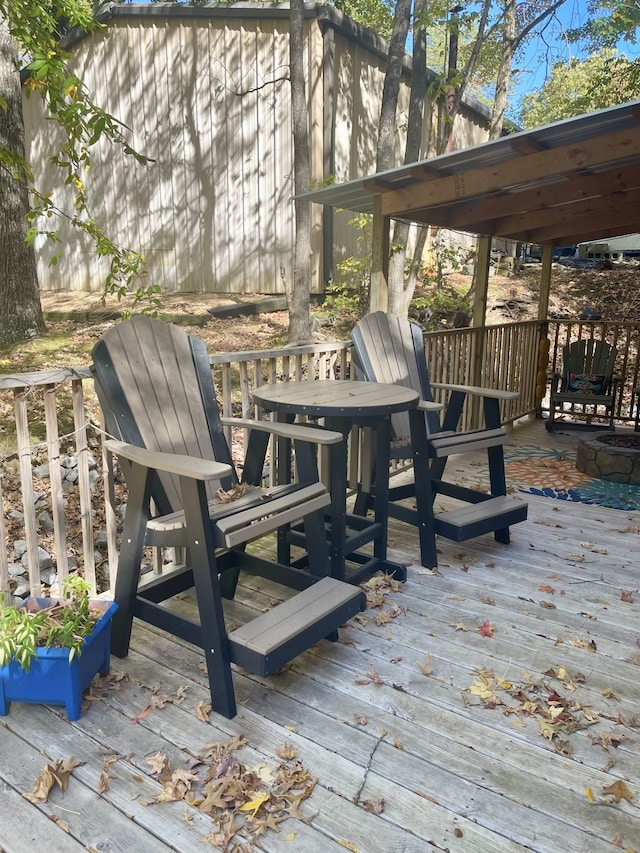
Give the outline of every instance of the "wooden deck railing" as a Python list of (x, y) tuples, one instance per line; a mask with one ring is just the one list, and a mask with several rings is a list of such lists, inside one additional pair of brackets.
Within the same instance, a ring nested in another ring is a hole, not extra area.
[(620, 376), (621, 388), (616, 402), (615, 417), (617, 421), (631, 420), (631, 406), (633, 389), (640, 386), (640, 365), (638, 357), (640, 350), (640, 322), (619, 322), (564, 320), (549, 320), (548, 325), (548, 335), (550, 342), (550, 369), (552, 373), (561, 372), (562, 364), (562, 349), (567, 344), (580, 339), (591, 339), (604, 340), (618, 348), (618, 358), (616, 364), (616, 373)]
[[(435, 383), (468, 384), (521, 392), (518, 399), (502, 403), (501, 412), (503, 422), (511, 422), (536, 410), (535, 381), (538, 368), (538, 358), (540, 339), (546, 336), (546, 325), (538, 320), (477, 328), (466, 328), (426, 333), (425, 346), (431, 381)], [(481, 414), (477, 399), (469, 397), (466, 402), (461, 426), (465, 429), (472, 429), (481, 426)], [(437, 391), (433, 393), (438, 401), (444, 402), (445, 392)]]
[[(41, 592), (40, 547), (46, 547), (60, 581), (77, 562), (94, 590), (112, 586), (117, 562), (117, 530), (119, 507), (109, 454), (103, 453), (99, 411), (88, 368), (0, 376), (0, 408), (14, 411), (15, 433), (1, 436), (5, 450), (0, 452), (0, 498), (4, 507), (0, 523), (0, 569), (0, 591), (9, 589), (9, 555), (16, 539), (24, 539), (31, 595)], [(619, 370), (627, 375), (619, 415), (625, 417), (631, 389), (639, 384), (637, 355), (640, 326), (636, 324), (573, 323), (532, 321), (473, 329), (459, 329), (430, 333), (424, 337), (432, 381), (481, 385), (521, 391), (518, 399), (503, 406), (503, 419), (509, 422), (535, 410), (540, 401), (534, 396), (541, 338), (549, 334), (551, 341), (551, 368), (557, 367), (558, 351), (566, 340), (577, 335), (603, 336), (617, 344), (621, 352)], [(210, 359), (223, 416), (262, 416), (250, 400), (253, 387), (275, 380), (348, 378), (350, 371), (349, 343), (326, 343), (276, 350), (215, 354)], [(479, 426), (479, 408), (468, 405), (463, 414), (463, 428)], [(8, 502), (9, 493), (20, 494), (23, 517), (16, 518), (15, 501)], [(243, 436), (228, 433), (228, 440), (242, 442)], [(74, 554), (71, 543), (82, 543)]]
[[(40, 549), (45, 543), (60, 582), (68, 574), (71, 556), (79, 564), (93, 591), (113, 585), (117, 561), (117, 512), (116, 489), (110, 455), (103, 452), (99, 410), (88, 368), (79, 368), (0, 376), (0, 403), (5, 411), (13, 406), (16, 432), (3, 438), (6, 449), (0, 459), (0, 501), (3, 505), (0, 556), (0, 592), (9, 590), (9, 543), (21, 538), (25, 542), (30, 595), (39, 594), (41, 589)], [(223, 415), (261, 416), (252, 404), (250, 394), (252, 388), (265, 382), (292, 379), (333, 379), (348, 376), (349, 343), (339, 342), (274, 350), (216, 354), (211, 356), (212, 370)], [(102, 500), (106, 509), (99, 551), (95, 546), (96, 525), (94, 508)], [(10, 493), (20, 493), (22, 518), (15, 519), (16, 509), (5, 515), (4, 506)], [(70, 554), (70, 542), (82, 542), (82, 554)], [(228, 442), (239, 439), (228, 430)], [(41, 512), (47, 512), (50, 517), (43, 522)], [(53, 530), (44, 531), (43, 524)]]

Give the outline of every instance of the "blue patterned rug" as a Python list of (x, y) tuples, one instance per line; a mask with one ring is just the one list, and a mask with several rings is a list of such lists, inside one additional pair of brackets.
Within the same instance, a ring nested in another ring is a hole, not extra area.
[(505, 453), (505, 463), (507, 484), (515, 487), (520, 491), (567, 501), (597, 505), (620, 510), (640, 510), (640, 486), (615, 483), (591, 477), (575, 469), (575, 451), (556, 451), (534, 445), (522, 445)]

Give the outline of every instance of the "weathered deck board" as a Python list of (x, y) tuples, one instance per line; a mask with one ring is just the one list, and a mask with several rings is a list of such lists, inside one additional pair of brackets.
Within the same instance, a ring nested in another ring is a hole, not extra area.
[[(640, 849), (640, 578), (639, 570), (640, 514), (532, 497), (528, 521), (513, 528), (511, 546), (502, 546), (488, 536), (459, 545), (439, 541), (439, 574), (419, 567), (417, 537), (411, 529), (392, 522), (390, 540), (394, 558), (410, 564), (407, 583), (388, 598), (400, 608), (398, 615), (379, 626), (373, 610), (341, 630), (340, 643), (322, 642), (269, 680), (234, 672), (240, 714), (232, 721), (211, 714), (208, 724), (197, 718), (195, 705), (209, 696), (201, 651), (147, 626), (135, 625), (130, 657), (112, 661), (113, 669), (130, 675), (117, 689), (99, 691), (80, 720), (70, 724), (60, 710), (14, 704), (8, 717), (0, 719), (0, 849), (14, 853), (49, 847), (64, 853), (84, 849), (154, 851), (208, 849), (202, 840), (214, 828), (211, 819), (182, 803), (144, 806), (161, 789), (144, 758), (161, 751), (178, 767), (209, 743), (244, 734), (248, 743), (237, 755), (246, 765), (277, 765), (276, 748), (289, 742), (318, 783), (302, 810), (312, 822), (290, 819), (260, 841), (270, 853), (322, 853), (343, 850), (346, 842), (361, 853), (444, 850), (460, 853), (606, 853)], [(505, 692), (496, 691), (505, 705), (486, 707), (468, 691), (482, 670), (522, 688), (538, 680), (597, 715), (592, 726), (564, 735), (561, 751), (542, 734), (537, 718), (504, 712), (519, 703)], [(228, 610), (229, 623), (238, 624), (281, 601), (284, 590), (263, 579), (243, 580)], [(48, 760), (73, 756), (81, 761), (65, 793), (57, 792), (38, 807), (22, 798)], [(186, 698), (137, 718), (148, 705), (151, 689), (174, 696), (186, 687)], [(605, 787), (623, 780), (633, 800), (603, 805)], [(111, 757), (109, 790), (97, 794), (104, 759)], [(541, 444), (549, 439), (537, 426), (518, 440)], [(363, 801), (383, 799), (385, 807), (379, 816), (363, 809)], [(190, 612), (195, 603), (189, 592), (173, 602), (173, 607)], [(476, 629), (489, 619), (494, 636), (484, 637)], [(67, 821), (68, 833), (49, 819), (49, 815)], [(562, 666), (573, 681), (553, 679)], [(457, 476), (464, 476), (466, 460), (457, 460)], [(553, 434), (554, 444), (569, 440)], [(426, 655), (431, 671), (423, 672)]]

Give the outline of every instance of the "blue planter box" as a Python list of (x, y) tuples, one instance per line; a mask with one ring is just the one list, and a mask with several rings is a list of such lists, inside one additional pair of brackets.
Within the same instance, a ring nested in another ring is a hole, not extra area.
[(104, 613), (86, 640), (81, 656), (76, 656), (69, 664), (69, 648), (37, 648), (37, 654), (27, 673), (15, 660), (0, 669), (0, 715), (5, 716), (8, 712), (12, 701), (42, 704), (65, 705), (69, 720), (76, 720), (81, 716), (82, 694), (97, 673), (108, 674), (110, 667), (111, 619), (117, 609), (116, 602), (92, 601), (90, 605), (104, 607)]

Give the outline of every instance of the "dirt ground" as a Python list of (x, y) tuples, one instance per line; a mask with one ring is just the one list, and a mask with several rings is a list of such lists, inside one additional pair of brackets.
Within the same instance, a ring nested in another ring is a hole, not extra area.
[[(46, 293), (42, 293), (42, 304), (47, 320), (48, 333), (44, 337), (17, 345), (0, 354), (0, 374), (88, 364), (92, 345), (117, 318), (123, 307), (114, 297), (103, 306), (99, 295), (74, 292)], [(262, 349), (287, 345), (288, 314), (285, 310), (228, 318), (211, 317), (208, 308), (260, 300), (261, 295), (236, 296), (196, 293), (166, 293), (161, 296), (161, 313), (165, 318), (179, 323), (205, 340), (211, 351), (223, 352)], [(617, 264), (611, 269), (594, 268), (577, 269), (556, 264), (553, 270), (549, 317), (578, 317), (586, 304), (599, 311), (604, 320), (640, 320), (640, 264)], [(491, 278), (487, 310), (487, 323), (492, 324), (537, 318), (540, 264), (529, 264), (513, 277), (497, 276)], [(348, 338), (351, 326), (357, 318), (344, 312), (331, 312), (321, 305), (312, 309), (315, 340), (343, 340)], [(453, 272), (445, 281), (463, 294), (471, 285), (471, 277)]]

